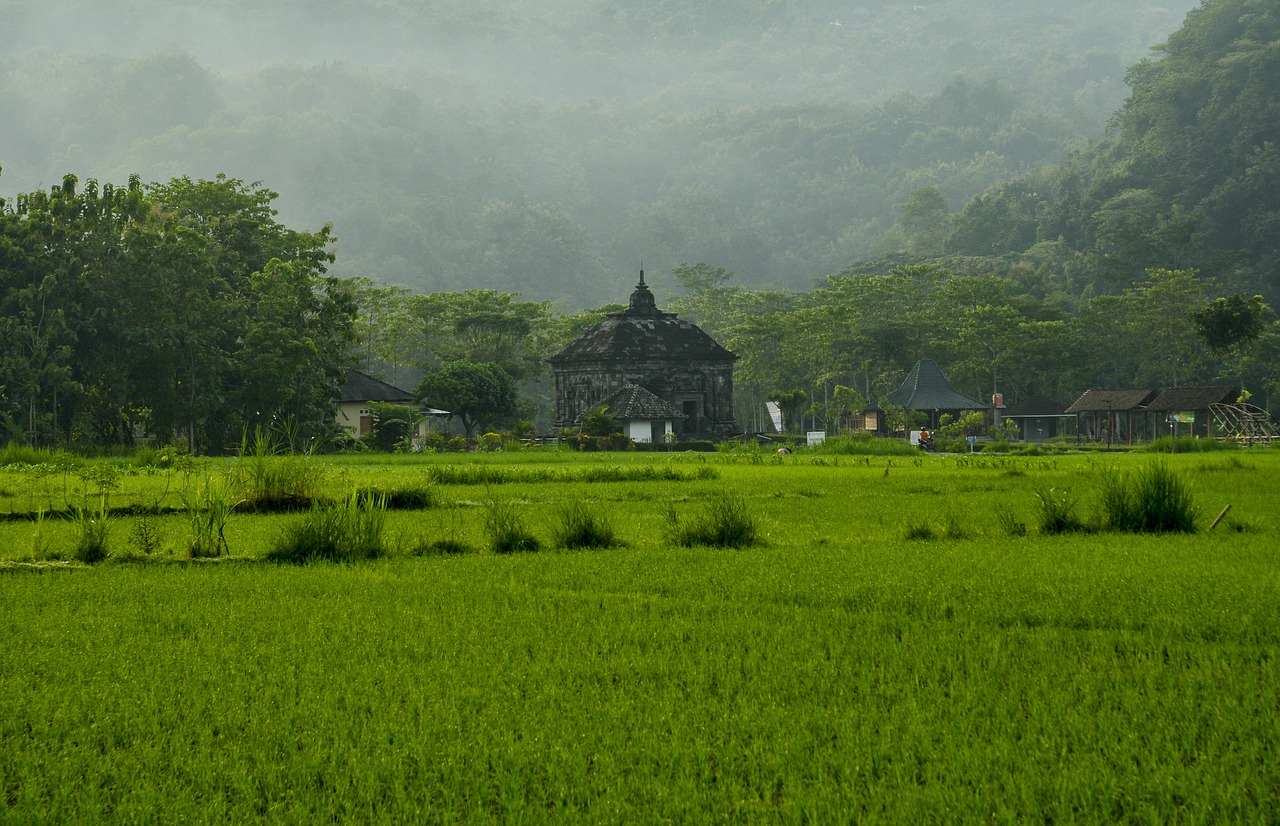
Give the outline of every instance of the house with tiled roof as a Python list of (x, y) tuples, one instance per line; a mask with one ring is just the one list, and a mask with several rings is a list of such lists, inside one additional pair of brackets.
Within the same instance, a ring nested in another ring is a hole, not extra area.
[[(338, 402), (336, 420), (339, 425), (348, 431), (354, 439), (373, 431), (375, 417), (369, 403), (384, 403), (411, 406), (428, 416), (447, 416), (448, 412), (426, 406), (411, 392), (394, 386), (359, 370), (352, 368), (347, 371)], [(425, 419), (419, 428), (419, 436), (425, 436)]]
[(557, 427), (572, 427), (586, 412), (630, 385), (639, 386), (680, 415), (671, 417), (672, 424), (680, 438), (722, 438), (739, 433), (733, 410), (733, 370), (736, 357), (693, 323), (658, 309), (642, 272), (625, 311), (609, 315), (549, 359), (555, 382)]

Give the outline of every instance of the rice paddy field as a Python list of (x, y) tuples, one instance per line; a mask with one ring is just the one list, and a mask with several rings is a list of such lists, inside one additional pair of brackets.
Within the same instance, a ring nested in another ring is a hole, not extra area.
[[(1257, 449), (1181, 455), (867, 456), (810, 453), (584, 454), (564, 452), (278, 460), (325, 498), (375, 490), (385, 495), (379, 552), (359, 561), (288, 564), (268, 561), (309, 513), (244, 509), (245, 460), (163, 462), (145, 466), (59, 459), (0, 467), (0, 822), (547, 823), (1276, 822), (1280, 805), (1280, 452)], [(1157, 463), (1184, 487), (1194, 509), (1194, 531), (1149, 534), (1100, 529), (1108, 492), (1136, 483)], [(226, 546), (213, 558), (189, 558), (198, 515), (221, 491), (233, 501), (221, 527)], [(725, 502), (746, 525), (732, 548), (691, 541), (680, 529), (718, 518)], [(575, 513), (614, 539), (594, 549), (559, 548)], [(78, 542), (95, 529), (105, 536), (100, 562), (78, 562)], [(526, 551), (503, 553), (503, 529), (533, 538)]]

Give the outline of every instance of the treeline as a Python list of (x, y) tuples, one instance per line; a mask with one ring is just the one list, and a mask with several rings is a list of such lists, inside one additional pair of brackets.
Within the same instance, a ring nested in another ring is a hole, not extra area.
[[(137, 436), (183, 440), (200, 453), (226, 451), (258, 427), (270, 428), (300, 446), (331, 446), (336, 400), (346, 368), (357, 365), (407, 389), (434, 386), (428, 379), (462, 363), (492, 365), (519, 387), (519, 401), (472, 423), (547, 431), (554, 416), (547, 358), (620, 304), (569, 314), (513, 293), (485, 290), (425, 294), (329, 274), (334, 238), (327, 228), (308, 234), (278, 223), (268, 188), (227, 178), (142, 185), (136, 177), (120, 187), (68, 177), (61, 186), (0, 202), (0, 424), (8, 439), (86, 448), (130, 445)], [(809, 401), (809, 424), (834, 427), (842, 386), (873, 405), (897, 387), (918, 357), (935, 358), (959, 389), (979, 399), (999, 390), (1010, 402), (1035, 394), (1067, 403), (1087, 387), (1169, 387), (1205, 382), (1241, 383), (1265, 402), (1277, 377), (1270, 367), (1280, 360), (1280, 331), (1265, 304), (1193, 270), (1151, 270), (1119, 293), (1078, 299), (1058, 290), (1043, 263), (1027, 254), (1001, 270), (972, 274), (924, 264), (869, 274), (850, 268), (811, 291), (744, 289), (728, 270), (703, 263), (678, 266), (671, 275), (682, 295), (658, 293), (659, 305), (691, 318), (739, 356), (735, 380), (739, 420), (744, 429), (765, 429), (763, 400), (772, 393), (800, 390)], [(614, 278), (614, 294), (623, 301), (633, 280)]]

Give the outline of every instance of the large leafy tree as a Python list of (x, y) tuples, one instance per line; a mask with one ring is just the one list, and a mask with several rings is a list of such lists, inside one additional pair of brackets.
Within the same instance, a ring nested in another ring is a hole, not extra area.
[(417, 394), (429, 404), (446, 409), (462, 423), (467, 438), (471, 439), (477, 426), (481, 424), (494, 423), (512, 416), (517, 412), (518, 393), (515, 383), (498, 364), (458, 361), (426, 375), (417, 388)]

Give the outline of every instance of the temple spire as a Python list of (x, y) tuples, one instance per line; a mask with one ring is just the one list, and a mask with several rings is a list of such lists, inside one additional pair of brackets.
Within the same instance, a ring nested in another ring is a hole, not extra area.
[(659, 315), (654, 297), (645, 283), (643, 265), (641, 263), (640, 274), (640, 280), (630, 298), (628, 313), (635, 315)]

